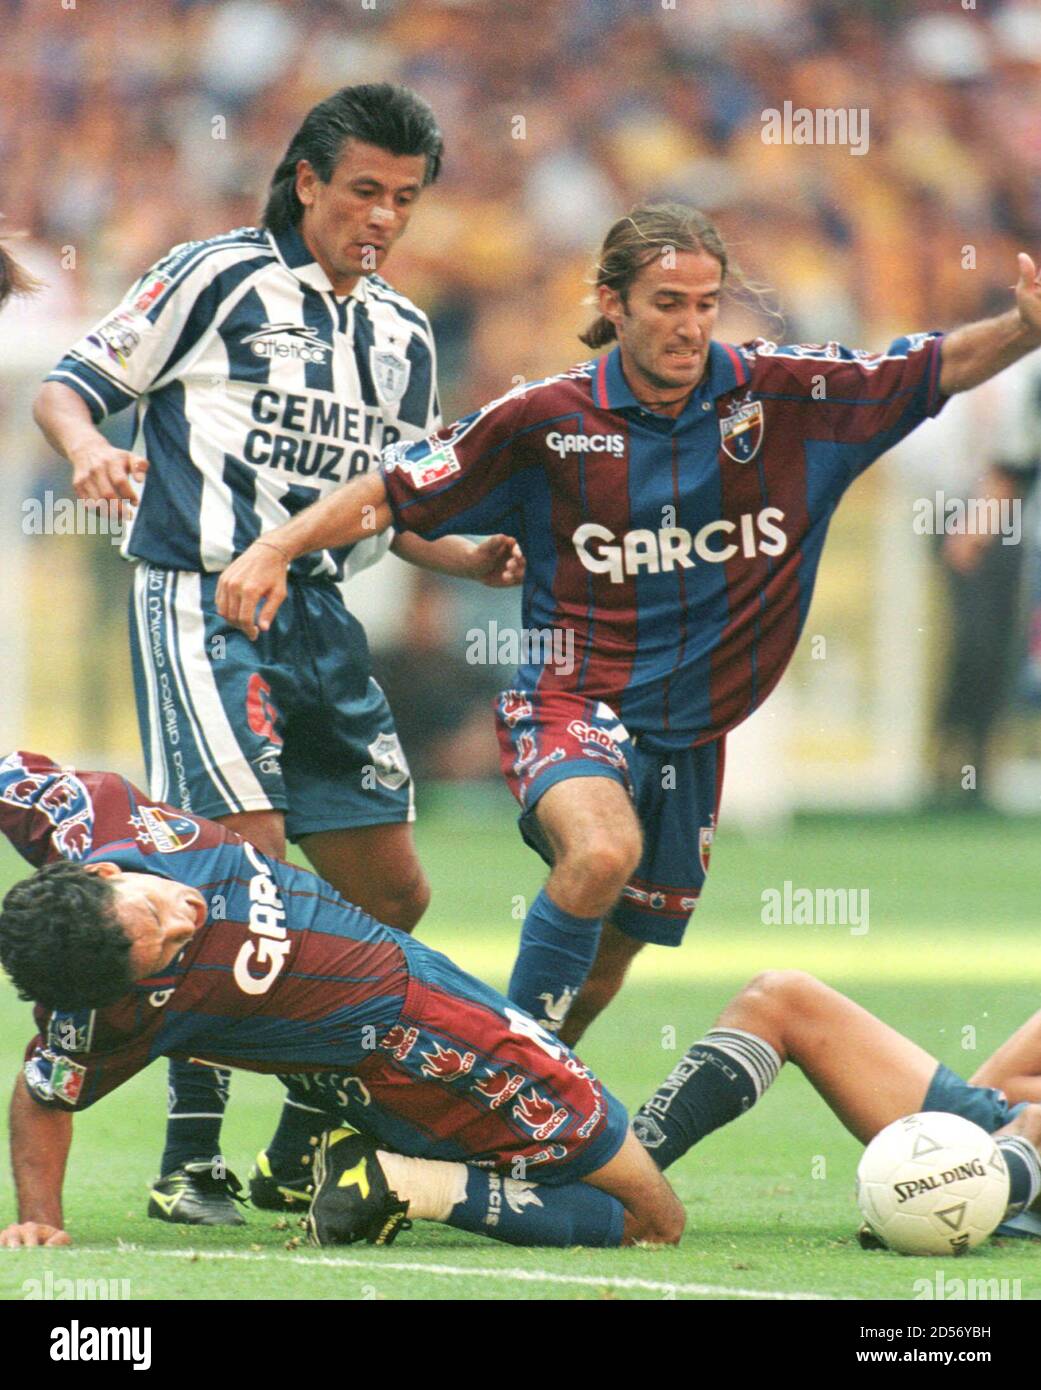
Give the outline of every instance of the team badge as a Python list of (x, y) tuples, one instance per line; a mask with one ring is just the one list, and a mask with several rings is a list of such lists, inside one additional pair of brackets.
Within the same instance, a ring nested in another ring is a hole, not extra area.
[(764, 431), (764, 415), (762, 401), (747, 399), (733, 405), (729, 415), (720, 419), (721, 446), (725, 454), (735, 462), (744, 463), (751, 461), (758, 453), (762, 443)]
[(406, 783), (410, 775), (406, 758), (397, 735), (383, 732), (379, 734), (376, 740), (367, 747), (373, 762), (376, 779), (381, 785), (391, 790), (398, 790)]
[(139, 805), (137, 815), (131, 819), (137, 830), (138, 841), (152, 844), (158, 852), (166, 854), (178, 852), (187, 848), (197, 839), (201, 828), (198, 822), (186, 815), (162, 808)]
[(704, 874), (708, 874), (711, 850), (714, 839), (714, 816), (708, 826), (704, 826), (699, 829), (699, 856), (702, 869)]
[(370, 361), (373, 378), (380, 395), (386, 403), (395, 403), (401, 400), (407, 389), (411, 372), (411, 362), (391, 350), (370, 347)]

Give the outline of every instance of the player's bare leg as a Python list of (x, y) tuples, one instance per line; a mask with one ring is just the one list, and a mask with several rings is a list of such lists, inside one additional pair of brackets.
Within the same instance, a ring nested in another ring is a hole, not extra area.
[(677, 1244), (682, 1236), (686, 1220), (685, 1209), (670, 1185), (630, 1128), (619, 1151), (608, 1163), (585, 1178), (585, 1182), (615, 1197), (625, 1209), (622, 1245), (630, 1245), (640, 1241), (662, 1244)]
[(275, 810), (264, 810), (234, 813), (214, 819), (222, 826), (242, 836), (263, 853), (278, 858), (284, 858), (286, 853), (285, 820), (283, 813)]
[(595, 961), (603, 918), (612, 907), (641, 857), (641, 831), (627, 791), (620, 781), (606, 775), (568, 777), (550, 786), (536, 804), (535, 817), (548, 846), (553, 867), (545, 886), (529, 907), (522, 931), (519, 953), (507, 991), (511, 1000), (554, 1032), (563, 1024)]
[(614, 904), (639, 860), (641, 841), (639, 825), (629, 796), (622, 784), (609, 777), (575, 777), (553, 784), (537, 803), (536, 817), (552, 848), (555, 860), (546, 886), (554, 902), (565, 911), (579, 917), (602, 918)]
[(607, 919), (603, 925), (596, 957), (586, 981), (574, 1002), (558, 1034), (567, 1045), (574, 1047), (590, 1025), (619, 992), (632, 961), (646, 944), (622, 932)]
[(430, 900), (430, 886), (417, 856), (411, 823), (402, 822), (312, 833), (300, 838), (300, 846), (317, 873), (346, 898), (380, 921), (405, 932), (411, 932), (425, 912)]
[(797, 1065), (846, 1127), (865, 1143), (890, 1122), (919, 1109), (938, 1066), (936, 1058), (848, 998), (808, 974), (798, 971), (770, 971), (755, 977), (721, 1013), (715, 1027), (742, 1030), (768, 1042), (783, 1060)]
[(1013, 1104), (1021, 1101), (1041, 1102), (1041, 1012), (1037, 1012), (983, 1063), (971, 1079), (973, 1084), (1001, 1089)]

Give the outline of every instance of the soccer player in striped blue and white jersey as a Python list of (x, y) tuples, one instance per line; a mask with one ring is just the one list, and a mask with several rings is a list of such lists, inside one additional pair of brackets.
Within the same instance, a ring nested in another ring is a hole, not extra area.
[[(416, 201), (438, 174), (443, 143), (431, 108), (406, 88), (374, 83), (341, 90), (309, 111), (274, 174), (262, 224), (176, 247), (140, 278), (117, 308), (66, 353), (41, 388), (34, 414), (47, 439), (72, 463), (76, 494), (105, 504), (121, 499), (132, 513), (122, 550), (137, 565), (130, 608), (130, 633), (138, 713), (152, 796), (232, 828), (271, 855), (282, 856), (287, 835), (346, 897), (398, 929), (413, 929), (430, 894), (414, 849), (412, 780), (384, 694), (372, 677), (364, 631), (346, 607), (341, 584), (391, 549), (419, 565), (496, 584), (518, 582), (522, 561), (511, 539), (426, 541), (384, 535), (302, 557), (288, 568), (293, 599), (278, 626), (257, 646), (219, 617), (213, 600), (220, 571), (249, 544), (371, 467), (390, 443), (420, 439), (440, 425), (432, 332), (427, 317), (376, 273), (408, 223)], [(226, 1074), (174, 1062), (167, 1144), (150, 1211), (164, 1220), (238, 1220), (221, 1180), (211, 1181), (226, 1093)], [(253, 1177), (253, 1200), (280, 1207), (308, 1180), (299, 1133), (314, 1126), (300, 1103), (292, 1100)], [(112, 448), (96, 427), (106, 415), (133, 406), (138, 415), (134, 451)]]

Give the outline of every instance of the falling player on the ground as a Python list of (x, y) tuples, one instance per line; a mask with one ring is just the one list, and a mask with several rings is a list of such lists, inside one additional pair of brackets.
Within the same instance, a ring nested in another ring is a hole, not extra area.
[[(426, 316), (378, 274), (442, 161), (442, 139), (431, 109), (406, 88), (371, 83), (339, 90), (308, 112), (272, 179), (262, 224), (176, 247), (142, 277), (120, 305), (68, 352), (40, 390), (35, 414), (48, 439), (72, 463), (76, 494), (100, 503), (138, 502), (123, 550), (136, 563), (129, 632), (142, 744), (154, 796), (227, 825), (270, 854), (283, 855), (288, 835), (324, 878), (382, 920), (411, 931), (425, 911), (430, 891), (413, 842), (414, 787), (386, 698), (372, 675), (366, 638), (340, 585), (392, 549), (415, 564), (492, 583), (516, 583), (522, 570), (519, 553), (506, 536), (475, 545), (456, 537), (432, 546), (414, 536), (376, 538), (303, 557), (291, 567), (289, 602), (280, 622), (255, 646), (223, 622), (213, 605), (218, 572), (239, 552), (300, 509), (370, 468), (387, 442), (422, 438), (440, 423), (432, 332)], [(159, 1219), (204, 1224), (239, 1222), (226, 1180), (213, 1178), (228, 1080), (218, 1069), (172, 1061), (167, 1140), (148, 1211)], [(304, 1106), (292, 1101), (250, 1178), (254, 1200), (278, 1208), (299, 1198), (310, 1177), (288, 1161), (311, 1122)], [(142, 421), (137, 453), (115, 448), (96, 428), (103, 416), (134, 404)]]
[[(683, 1233), (684, 1209), (660, 1171), (705, 1134), (741, 1113), (762, 1094), (786, 1059), (798, 1064), (847, 1126), (864, 1141), (897, 1117), (929, 1106), (965, 1115), (1001, 1137), (1017, 1213), (1041, 1191), (1041, 1105), (1011, 1107), (999, 1091), (965, 1083), (871, 1015), (808, 976), (785, 972), (759, 978), (733, 1001), (629, 1126), (624, 1108), (565, 1046), (501, 996), (413, 938), (377, 923), (306, 871), (267, 856), (217, 824), (153, 806), (179, 823), (178, 846), (139, 833), (146, 797), (118, 775), (66, 771), (37, 754), (12, 754), (0, 764), (0, 829), (33, 862), (46, 861), (53, 841), (82, 848), (82, 861), (49, 863), (7, 893), (0, 916), (0, 961), (24, 997), (36, 1000), (37, 1035), (30, 1045), (11, 1100), (11, 1144), (18, 1210), (0, 1245), (66, 1244), (61, 1198), (74, 1114), (100, 1099), (160, 1055), (201, 1056), (219, 1064), (278, 1074), (310, 1103), (321, 1145), (309, 1222), (312, 1238), (323, 1244), (363, 1239), (388, 1244), (406, 1220), (429, 1219), (517, 1244), (618, 1246), (640, 1240), (674, 1244)], [(997, 1053), (980, 1078), (1034, 1097), (1041, 1083), (1037, 1028)]]
[[(391, 524), (428, 536), (513, 529), (526, 551), (523, 627), (531, 633), (561, 632), (575, 644), (565, 661), (530, 659), (497, 704), (503, 770), (522, 808), (521, 832), (552, 865), (548, 883), (529, 908), (508, 996), (573, 1044), (620, 987), (629, 963), (646, 942), (678, 946), (705, 879), (720, 794), (726, 733), (759, 706), (784, 672), (804, 623), (828, 524), (844, 491), (865, 468), (941, 407), (946, 396), (977, 385), (1041, 343), (1041, 285), (1029, 256), (1021, 255), (1015, 308), (997, 318), (956, 329), (897, 338), (885, 353), (869, 354), (837, 346), (779, 346), (760, 340), (733, 346), (711, 340), (729, 262), (718, 232), (689, 207), (640, 207), (609, 230), (598, 269), (600, 316), (583, 338), (589, 346), (615, 349), (556, 377), (517, 389), (420, 444), (385, 451), (382, 470), (301, 513), (272, 535), (289, 557), (357, 539)], [(222, 574), (218, 610), (253, 637), (273, 622), (285, 590), (284, 557), (255, 545)]]

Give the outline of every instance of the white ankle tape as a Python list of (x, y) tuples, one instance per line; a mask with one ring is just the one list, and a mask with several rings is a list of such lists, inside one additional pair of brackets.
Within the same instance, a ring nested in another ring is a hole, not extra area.
[(416, 1158), (377, 1149), (377, 1157), (391, 1190), (402, 1200), (408, 1202), (408, 1215), (411, 1219), (446, 1221), (454, 1206), (466, 1198), (467, 1170), (463, 1163)]

